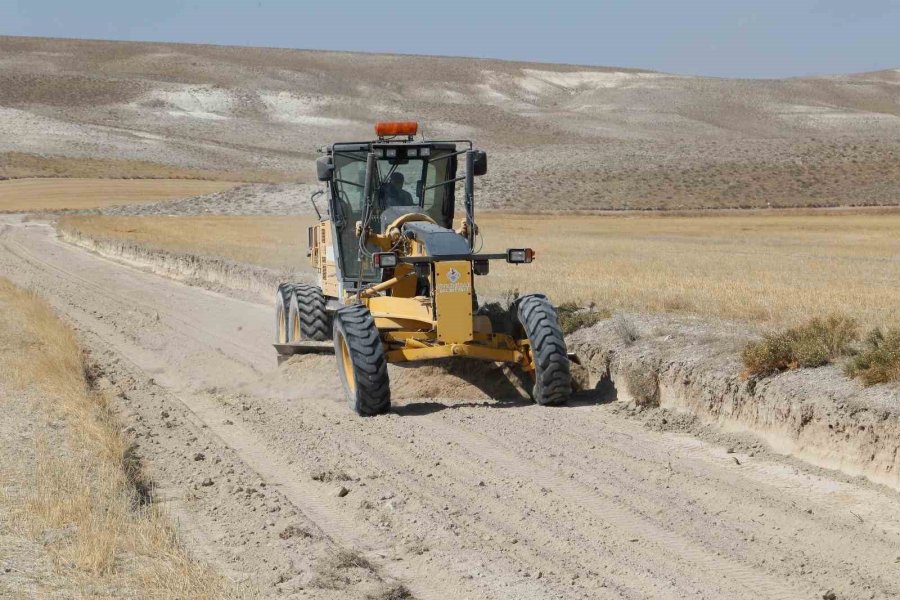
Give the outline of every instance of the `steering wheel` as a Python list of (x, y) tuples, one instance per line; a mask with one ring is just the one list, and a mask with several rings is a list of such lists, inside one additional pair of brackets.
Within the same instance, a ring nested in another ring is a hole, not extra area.
[(429, 216), (422, 213), (406, 213), (396, 219), (385, 228), (385, 232), (389, 232), (394, 228), (399, 229), (408, 222), (428, 222), (433, 224), (437, 223)]

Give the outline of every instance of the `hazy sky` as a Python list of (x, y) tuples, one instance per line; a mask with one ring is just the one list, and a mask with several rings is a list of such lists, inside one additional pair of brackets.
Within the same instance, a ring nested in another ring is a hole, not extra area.
[(435, 1), (371, 0), (364, 2), (345, 0), (0, 0), (0, 34), (133, 40), (169, 41), (299, 48), (470, 56), (611, 66), (638, 67), (678, 73), (723, 76), (766, 77), (855, 72), (900, 67), (900, 0), (643, 0), (597, 1), (553, 0), (505, 2), (482, 0)]

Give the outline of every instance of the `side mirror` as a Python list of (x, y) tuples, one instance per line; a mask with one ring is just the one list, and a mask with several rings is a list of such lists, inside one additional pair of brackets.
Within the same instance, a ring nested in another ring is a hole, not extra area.
[(474, 163), (474, 175), (477, 176), (485, 175), (487, 172), (487, 156), (485, 151), (479, 150), (475, 150)]
[(330, 181), (332, 179), (334, 172), (333, 158), (330, 156), (324, 156), (316, 159), (317, 177), (320, 182)]

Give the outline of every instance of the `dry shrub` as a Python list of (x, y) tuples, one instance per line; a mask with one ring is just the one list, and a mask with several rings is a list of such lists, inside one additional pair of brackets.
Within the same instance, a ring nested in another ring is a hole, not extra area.
[(630, 345), (639, 339), (640, 335), (636, 327), (632, 321), (624, 316), (620, 314), (615, 316), (613, 323), (616, 332), (620, 338), (626, 345)]
[(366, 595), (366, 600), (412, 600), (414, 597), (407, 587), (401, 584), (397, 584), (393, 585), (387, 585), (377, 592)]
[(359, 578), (354, 576), (354, 570), (362, 570), (370, 573), (375, 571), (373, 565), (360, 553), (352, 550), (344, 549), (337, 549), (330, 554), (317, 566), (316, 573), (311, 582), (312, 586), (324, 589), (343, 589), (353, 584)]
[(19, 532), (43, 543), (72, 592), (116, 588), (124, 595), (152, 598), (231, 598), (248, 596), (207, 567), (192, 560), (179, 544), (169, 519), (141, 492), (147, 487), (129, 439), (125, 435), (106, 397), (90, 389), (84, 359), (72, 329), (60, 322), (47, 303), (33, 293), (22, 291), (0, 277), (0, 303), (6, 316), (20, 325), (20, 351), (9, 366), (14, 375), (13, 382), (23, 389), (40, 393), (40, 408), (64, 424), (64, 447), (52, 446), (39, 437), (35, 449), (36, 469), (27, 480), (15, 483), (24, 489), (23, 502), (13, 507)]
[(758, 375), (763, 376), (790, 369), (822, 366), (852, 353), (852, 344), (859, 339), (859, 326), (856, 320), (844, 315), (834, 314), (823, 319), (814, 318), (802, 325), (779, 332), (766, 334), (762, 340), (748, 344), (744, 350), (742, 356), (747, 375)]
[(900, 326), (884, 332), (880, 329), (872, 330), (866, 339), (864, 349), (850, 361), (845, 370), (850, 377), (858, 378), (867, 386), (885, 383), (900, 381)]

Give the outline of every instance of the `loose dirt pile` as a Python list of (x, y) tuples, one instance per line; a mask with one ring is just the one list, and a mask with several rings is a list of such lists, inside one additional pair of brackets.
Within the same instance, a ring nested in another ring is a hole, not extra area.
[[(389, 364), (392, 398), (397, 401), (431, 399), (482, 402), (486, 405), (515, 403), (522, 404), (530, 403), (527, 380), (517, 373), (505, 367), (491, 363), (461, 359), (446, 359), (423, 364)], [(276, 386), (283, 385), (289, 388), (312, 380), (324, 382), (330, 391), (328, 397), (339, 401), (344, 398), (332, 355), (303, 355), (293, 357), (283, 365), (278, 374), (280, 381)]]

